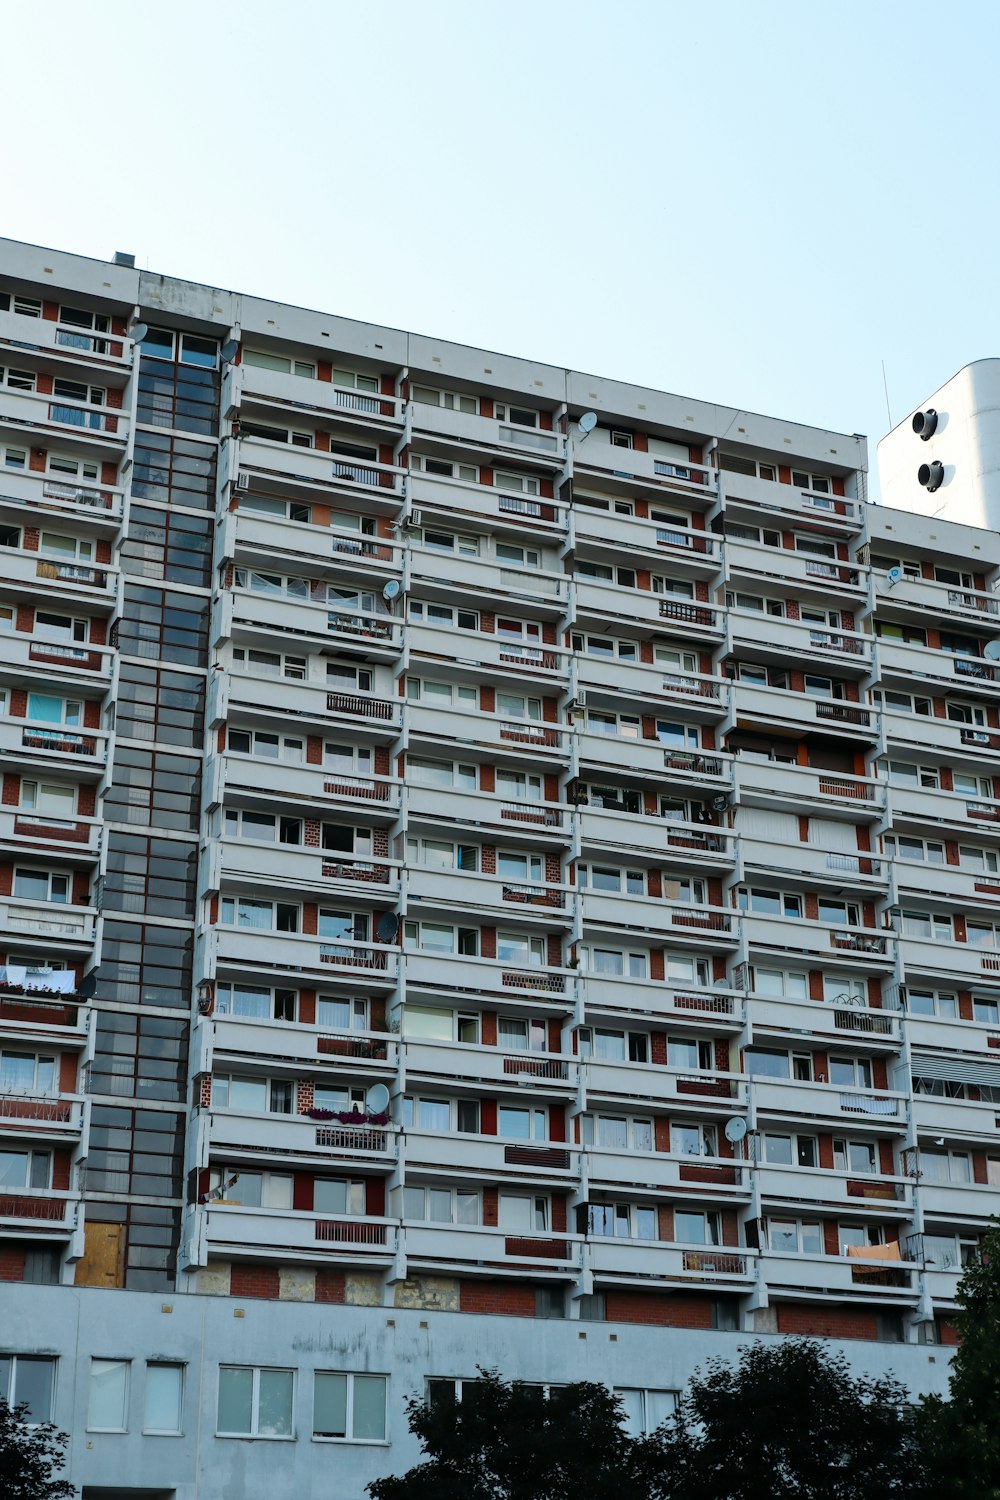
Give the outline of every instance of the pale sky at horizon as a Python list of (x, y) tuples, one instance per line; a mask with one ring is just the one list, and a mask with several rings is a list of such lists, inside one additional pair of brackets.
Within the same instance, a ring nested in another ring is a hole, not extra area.
[(995, 98), (1000, 6), (981, 0), (813, 3), (649, 0), (508, 0), (500, 7), (473, 0), (289, 1), (281, 12), (263, 0), (176, 0), (167, 8), (129, 0), (53, 1), (7, 9), (5, 102), (20, 139), (7, 155), (0, 233), (107, 260), (117, 248), (133, 252), (143, 267), (869, 437), (870, 458), (887, 425), (883, 359), (894, 422), (967, 362), (1000, 352), (990, 288), (997, 276), (999, 126)]

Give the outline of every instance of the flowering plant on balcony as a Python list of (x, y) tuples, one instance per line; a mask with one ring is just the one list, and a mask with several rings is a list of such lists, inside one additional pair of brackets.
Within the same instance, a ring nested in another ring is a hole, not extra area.
[(323, 1108), (312, 1108), (306, 1112), (309, 1118), (320, 1121), (329, 1121), (334, 1120), (343, 1125), (352, 1125), (356, 1126), (373, 1125), (386, 1126), (391, 1119), (387, 1112), (369, 1113), (358, 1111), (335, 1111)]

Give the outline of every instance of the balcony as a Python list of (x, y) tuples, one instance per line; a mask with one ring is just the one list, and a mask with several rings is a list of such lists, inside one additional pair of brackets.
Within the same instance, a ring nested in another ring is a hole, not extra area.
[(82, 1096), (67, 1094), (41, 1094), (29, 1092), (10, 1091), (0, 1093), (0, 1137), (8, 1142), (14, 1137), (23, 1140), (39, 1140), (44, 1144), (76, 1143), (82, 1134), (84, 1102)]
[(282, 808), (292, 813), (327, 815), (349, 812), (363, 816), (365, 822), (385, 821), (394, 817), (399, 809), (401, 783), (398, 778), (343, 774), (319, 765), (295, 764), (231, 751), (208, 757), (205, 781), (205, 805), (208, 810), (224, 801), (273, 809)]
[(640, 979), (605, 973), (581, 973), (587, 1022), (637, 1020), (642, 1019), (658, 1025), (669, 1023), (671, 1030), (690, 1030), (723, 1034), (740, 1030), (743, 1023), (744, 1006), (742, 992), (722, 985), (708, 987), (695, 985), (685, 986), (680, 981)]
[(576, 595), (576, 624), (585, 627), (590, 620), (602, 625), (621, 625), (623, 621), (682, 635), (687, 643), (720, 644), (724, 637), (724, 617), (722, 611), (709, 604), (643, 589), (622, 587), (578, 573), (574, 579)]
[(870, 743), (877, 741), (879, 734), (879, 710), (871, 705), (814, 696), (810, 693), (767, 687), (745, 681), (734, 682), (735, 717), (738, 727), (753, 730), (770, 724), (796, 736), (813, 733)]
[(866, 1216), (878, 1215), (882, 1220), (905, 1219), (912, 1215), (913, 1181), (909, 1176), (878, 1174), (850, 1177), (833, 1169), (801, 1167), (760, 1162), (755, 1168), (762, 1201), (779, 1215), (804, 1208), (856, 1213), (862, 1210)]
[(854, 631), (836, 629), (774, 616), (757, 611), (733, 608), (728, 611), (734, 649), (745, 659), (785, 662), (789, 657), (806, 669), (825, 671), (832, 669), (839, 677), (850, 676), (862, 677), (871, 670), (873, 637)]
[(348, 943), (305, 935), (217, 925), (206, 933), (206, 962), (215, 954), (218, 967), (242, 976), (261, 975), (279, 984), (284, 978), (297, 985), (309, 979), (314, 987), (331, 988), (338, 983), (349, 982), (357, 986), (363, 980), (365, 988), (393, 986), (397, 975), (398, 951), (385, 946), (356, 942)]
[(950, 1017), (921, 1015), (908, 1009), (905, 1016), (906, 1031), (912, 1052), (923, 1054), (945, 1053), (953, 1056), (959, 1054), (972, 1060), (1000, 1061), (997, 1047), (991, 1044), (998, 1036), (998, 1026), (976, 1021), (954, 1019)]
[(768, 952), (801, 957), (804, 953), (825, 963), (836, 962), (869, 969), (873, 972), (886, 971), (892, 967), (895, 949), (895, 933), (861, 927), (849, 927), (802, 919), (793, 919), (759, 913), (743, 913), (743, 923), (748, 943), (756, 955)]
[[(257, 437), (244, 436), (230, 441), (223, 449), (238, 442), (238, 455), (228, 460), (230, 477), (235, 477), (236, 470), (249, 473), (250, 484), (240, 487), (266, 490), (268, 483), (279, 486), (285, 494), (302, 494), (304, 499), (320, 500), (323, 494), (366, 494), (384, 503), (394, 500), (397, 505), (401, 499), (404, 469), (372, 460), (356, 460), (313, 448), (304, 448)], [(258, 477), (264, 482), (258, 486)]]
[(500, 609), (528, 604), (533, 617), (544, 619), (556, 618), (565, 611), (570, 580), (564, 573), (503, 563), (491, 557), (468, 557), (411, 543), (409, 552), (411, 582), (423, 596), (464, 599), (467, 592), (473, 592), (481, 605), (489, 601)]
[(784, 808), (798, 813), (813, 809), (820, 816), (835, 816), (856, 822), (871, 821), (879, 818), (886, 804), (885, 784), (873, 779), (785, 762), (759, 762), (744, 756), (737, 756), (734, 769), (740, 805)]
[(95, 687), (104, 692), (110, 684), (115, 652), (109, 647), (73, 645), (18, 631), (4, 637), (2, 669), (0, 673), (7, 681), (20, 682), (26, 679), (43, 691), (64, 688), (71, 692)]
[(408, 991), (412, 999), (418, 989), (424, 999), (439, 995), (450, 1000), (465, 997), (480, 999), (488, 996), (516, 1009), (516, 1002), (525, 1002), (533, 1009), (543, 1009), (547, 1004), (552, 1007), (552, 1014), (564, 1015), (573, 1008), (576, 971), (556, 966), (532, 966), (455, 954), (436, 954), (417, 950), (404, 953)]
[(906, 935), (901, 940), (907, 980), (911, 980), (917, 975), (931, 976), (952, 984), (963, 981), (973, 984), (978, 980), (986, 979), (995, 982), (1000, 978), (1000, 951), (943, 939), (939, 941)]
[(473, 921), (484, 921), (488, 924), (518, 922), (553, 930), (563, 929), (571, 921), (576, 892), (574, 887), (556, 882), (530, 882), (460, 870), (446, 870), (420, 865), (409, 865), (407, 872), (407, 896), (410, 915), (441, 914), (461, 920), (465, 914)]
[(849, 1047), (866, 1054), (897, 1050), (900, 1040), (900, 1014), (895, 1011), (873, 1009), (854, 1004), (791, 999), (750, 994), (746, 1004), (755, 1040), (765, 1036), (792, 1043), (806, 1035), (823, 1039), (833, 1046)]
[[(880, 616), (902, 615), (923, 621), (930, 619), (991, 635), (996, 631), (1000, 614), (1000, 600), (994, 592), (958, 588), (931, 580), (904, 577), (890, 589), (883, 575), (876, 574), (877, 606)], [(881, 539), (873, 545), (879, 546), (883, 544)]]
[(498, 467), (503, 467), (504, 458), (515, 456), (552, 472), (560, 470), (565, 459), (566, 439), (562, 433), (498, 421), (492, 417), (452, 410), (413, 400), (410, 406), (412, 427), (415, 437), (430, 436), (449, 448), (476, 450), (470, 456), (478, 463), (478, 452), (484, 448), (490, 449)]
[(411, 783), (407, 789), (408, 818), (411, 827), (417, 823), (427, 823), (436, 829), (463, 830), (498, 836), (505, 842), (527, 843), (531, 846), (562, 847), (569, 841), (572, 810), (561, 803), (529, 800), (513, 803), (500, 796), (456, 789), (438, 789)]
[(3, 547), (0, 551), (0, 585), (11, 593), (44, 608), (47, 602), (60, 605), (83, 604), (92, 609), (95, 602), (109, 607), (113, 606), (117, 584), (118, 569), (109, 565), (95, 565), (76, 563), (48, 557), (36, 552)]
[(920, 1196), (925, 1219), (942, 1221), (952, 1225), (985, 1230), (996, 1214), (997, 1185), (992, 1183), (952, 1182), (939, 1182), (924, 1176), (920, 1179)]
[(27, 850), (61, 859), (96, 861), (100, 852), (102, 819), (80, 817), (69, 821), (57, 820), (34, 814), (29, 810), (0, 807), (0, 843), (12, 854)]
[(736, 588), (744, 581), (757, 582), (785, 596), (791, 584), (800, 598), (813, 597), (820, 600), (833, 594), (841, 605), (848, 599), (858, 608), (867, 602), (869, 568), (857, 562), (836, 562), (783, 548), (757, 544), (734, 538), (726, 538), (725, 545), (730, 576)]
[(845, 1256), (811, 1255), (765, 1250), (760, 1255), (760, 1275), (771, 1291), (791, 1297), (801, 1295), (811, 1300), (825, 1295), (840, 1299), (848, 1292), (856, 1300), (872, 1301), (885, 1306), (909, 1306), (916, 1298), (914, 1275), (920, 1268), (914, 1263), (876, 1258), (870, 1260)]
[(403, 1046), (408, 1086), (421, 1079), (440, 1084), (444, 1082), (517, 1091), (527, 1089), (534, 1095), (563, 1099), (575, 1094), (580, 1064), (576, 1058), (559, 1054), (524, 1051), (509, 1052), (495, 1046), (445, 1043), (405, 1036)]
[[(576, 550), (612, 563), (634, 564), (635, 559), (643, 557), (650, 562), (654, 571), (659, 566), (668, 567), (671, 574), (711, 579), (719, 572), (722, 556), (722, 540), (705, 529), (626, 516), (588, 506), (577, 499), (572, 511), (573, 532)], [(681, 503), (691, 503), (686, 495)]]
[(730, 868), (735, 860), (735, 834), (727, 828), (680, 822), (654, 815), (633, 814), (594, 804), (577, 802), (575, 806), (580, 824), (581, 852), (610, 851), (623, 855), (639, 852), (657, 854), (669, 865), (696, 861), (701, 868)]
[(68, 1054), (82, 1051), (87, 1045), (91, 1013), (86, 1004), (78, 1005), (73, 994), (58, 996), (29, 991), (24, 992), (11, 986), (0, 992), (0, 1044), (13, 1043), (60, 1051)]
[(762, 1116), (768, 1121), (785, 1121), (800, 1123), (805, 1119), (820, 1124), (835, 1124), (841, 1127), (861, 1128), (866, 1132), (899, 1134), (905, 1127), (907, 1094), (859, 1087), (842, 1087), (821, 1082), (784, 1079), (755, 1075), (751, 1082), (758, 1118)]
[(205, 1258), (196, 1263), (205, 1264), (208, 1255), (234, 1257), (273, 1257), (282, 1261), (307, 1261), (312, 1264), (351, 1263), (375, 1268), (391, 1264), (396, 1246), (397, 1225), (395, 1221), (371, 1216), (336, 1217), (312, 1212), (248, 1208), (231, 1203), (218, 1202), (204, 1207), (200, 1212), (204, 1227), (201, 1251)]
[[(914, 644), (907, 644), (883, 637), (877, 641), (877, 674), (885, 681), (899, 680), (905, 682), (910, 691), (919, 692), (921, 684), (926, 683), (928, 692), (980, 697), (995, 701), (1000, 693), (1000, 677), (995, 664), (985, 659)], [(981, 623), (980, 629), (1000, 630), (1000, 619), (993, 617), (989, 624)]]
[(589, 655), (577, 656), (577, 681), (581, 697), (589, 706), (620, 707), (622, 698), (629, 698), (652, 706), (652, 712), (665, 712), (670, 708), (680, 709), (685, 720), (712, 721), (723, 713), (728, 703), (730, 686), (726, 679), (708, 674), (675, 671), (656, 665), (624, 662), (616, 659), (605, 660)]
[(891, 863), (898, 897), (919, 905), (922, 900), (945, 901), (956, 906), (967, 906), (975, 909), (996, 907), (1000, 900), (1000, 874), (986, 873), (958, 865), (940, 864), (928, 861), (911, 861), (895, 857)]
[(576, 442), (574, 454), (574, 481), (576, 489), (643, 498), (655, 503), (676, 504), (706, 508), (712, 504), (718, 491), (717, 473), (714, 469), (661, 457), (656, 453), (601, 445), (592, 439), (585, 449)]
[(121, 525), (124, 490), (115, 486), (99, 485), (93, 481), (61, 480), (32, 471), (18, 472), (5, 470), (0, 478), (0, 506), (11, 511), (16, 519), (23, 509), (39, 513), (39, 520), (72, 521), (74, 534), (106, 535)]
[(408, 1269), (474, 1271), (481, 1267), (489, 1276), (522, 1275), (528, 1269), (534, 1279), (557, 1277), (564, 1280), (579, 1269), (580, 1246), (577, 1239), (565, 1233), (534, 1231), (529, 1236), (513, 1234), (497, 1228), (404, 1221), (400, 1232)]
[(94, 944), (96, 912), (92, 907), (10, 897), (0, 902), (0, 940), (12, 947), (48, 950), (54, 949), (70, 958), (76, 953), (84, 954)]
[(984, 1144), (994, 1149), (1000, 1137), (1000, 1108), (991, 1102), (973, 1101), (914, 1093), (912, 1104), (913, 1128), (921, 1140), (935, 1139), (943, 1135), (952, 1143), (966, 1142)]
[(535, 691), (559, 693), (568, 681), (569, 653), (565, 648), (506, 639), (502, 635), (477, 631), (464, 631), (410, 622), (407, 633), (412, 671), (418, 673), (426, 666), (448, 661), (449, 669), (467, 667), (474, 673), (476, 682), (491, 681), (509, 689), (512, 678), (531, 683)]
[(893, 785), (889, 788), (890, 816), (893, 827), (909, 825), (922, 834), (939, 830), (964, 834), (995, 833), (1000, 824), (1000, 800), (973, 798), (964, 794), (919, 787), (904, 787)]
[(301, 844), (290, 845), (227, 837), (217, 832), (206, 862), (209, 868), (202, 873), (203, 889), (215, 889), (222, 885), (253, 891), (257, 894), (274, 889), (278, 896), (300, 894), (324, 901), (335, 896), (355, 902), (373, 902), (380, 906), (396, 903), (401, 871), (398, 862), (375, 857), (358, 858)]
[(241, 504), (235, 511), (225, 511), (217, 529), (216, 556), (233, 557), (243, 565), (260, 566), (271, 572), (278, 564), (297, 574), (305, 570), (331, 578), (339, 576), (358, 577), (370, 586), (374, 578), (385, 579), (398, 576), (402, 566), (403, 548), (399, 542), (388, 538), (363, 535), (357, 530), (340, 525), (340, 513), (334, 512), (329, 526), (288, 520), (259, 513)]
[(561, 1143), (521, 1142), (490, 1135), (455, 1133), (444, 1135), (407, 1128), (404, 1133), (407, 1181), (437, 1179), (457, 1179), (463, 1184), (483, 1180), (509, 1187), (512, 1183), (545, 1187), (571, 1187), (577, 1180), (577, 1148)]
[(391, 1172), (397, 1160), (397, 1135), (394, 1129), (367, 1125), (342, 1125), (335, 1120), (327, 1122), (300, 1115), (255, 1115), (212, 1107), (208, 1113), (208, 1149), (212, 1159), (275, 1170), (304, 1166), (326, 1171), (352, 1169), (363, 1170), (366, 1175)]
[(5, 386), (0, 426), (11, 429), (18, 438), (44, 446), (51, 442), (66, 447), (69, 451), (117, 463), (124, 454), (128, 438), (129, 414), (127, 410), (83, 405), (34, 393), (15, 391)]
[(79, 1226), (81, 1195), (78, 1190), (43, 1190), (18, 1188), (0, 1193), (0, 1234), (5, 1240), (13, 1238), (30, 1240), (67, 1238), (75, 1233)]
[(855, 854), (844, 851), (825, 850), (809, 843), (781, 843), (741, 833), (739, 844), (741, 856), (748, 879), (771, 873), (794, 885), (850, 887), (854, 894), (876, 896), (888, 888), (889, 862), (862, 851)]
[(591, 1057), (586, 1064), (585, 1080), (588, 1105), (592, 1108), (610, 1101), (620, 1110), (641, 1105), (643, 1109), (667, 1107), (697, 1114), (707, 1111), (714, 1116), (744, 1108), (747, 1100), (747, 1078), (744, 1074), (714, 1070), (687, 1070), (656, 1064), (640, 1064)]
[(336, 1032), (327, 1027), (296, 1022), (274, 1022), (227, 1014), (217, 1009), (210, 1019), (202, 1018), (196, 1024), (194, 1040), (197, 1050), (192, 1066), (194, 1072), (209, 1072), (222, 1066), (223, 1060), (234, 1064), (266, 1060), (267, 1064), (309, 1069), (310, 1074), (328, 1070), (372, 1081), (385, 1081), (395, 1075), (399, 1043), (394, 1035), (371, 1032)]
[(396, 396), (362, 392), (352, 387), (342, 387), (331, 382), (268, 369), (246, 363), (224, 367), (221, 405), (224, 413), (235, 413), (240, 406), (262, 407), (274, 414), (282, 414), (291, 425), (302, 422), (304, 412), (313, 418), (321, 418), (325, 427), (331, 417), (395, 438), (402, 424), (404, 403)]
[(751, 1291), (754, 1275), (754, 1254), (738, 1247), (694, 1247), (673, 1242), (603, 1237), (591, 1234), (586, 1243), (586, 1262), (599, 1285), (660, 1285), (664, 1282), (673, 1282), (679, 1286), (718, 1287), (725, 1290)]
[(361, 737), (385, 738), (398, 732), (401, 706), (396, 700), (379, 698), (373, 695), (332, 691), (321, 681), (306, 681), (229, 671), (221, 683), (219, 673), (209, 687), (209, 723), (218, 723), (233, 713), (245, 722), (275, 727), (275, 718), (282, 720), (280, 727), (306, 732), (311, 725), (321, 733), (332, 733), (336, 730), (352, 730)]
[(859, 505), (855, 500), (798, 488), (791, 485), (723, 471), (720, 475), (720, 486), (728, 507), (744, 509), (759, 524), (764, 524), (763, 513), (773, 515), (777, 521), (805, 522), (811, 532), (828, 532), (831, 536), (850, 537), (862, 531), (864, 524)]
[(107, 758), (108, 734), (102, 730), (59, 728), (41, 721), (9, 719), (0, 722), (0, 754), (6, 753), (22, 763), (25, 768), (65, 771), (85, 769), (96, 776), (102, 772)]
[(598, 1146), (589, 1146), (585, 1148), (586, 1179), (590, 1189), (600, 1194), (611, 1193), (625, 1194), (634, 1191), (690, 1200), (705, 1197), (715, 1203), (742, 1204), (748, 1201), (750, 1194), (750, 1167), (747, 1162), (725, 1158), (669, 1154), (661, 1151), (616, 1150)]
[(729, 786), (731, 778), (731, 756), (713, 751), (677, 750), (655, 737), (641, 739), (619, 734), (613, 735), (597, 730), (584, 720), (577, 734), (582, 776), (602, 774), (612, 767), (617, 778), (633, 771), (640, 776), (695, 787), (705, 787), (716, 792)]
[[(439, 746), (447, 749), (480, 752), (483, 758), (497, 759), (516, 764), (528, 756), (532, 762), (532, 771), (546, 764), (554, 768), (568, 760), (570, 732), (565, 726), (534, 720), (508, 718), (410, 702), (407, 707), (412, 747), (423, 753), (425, 746)], [(413, 746), (412, 741), (421, 741), (420, 747)]]
[(122, 336), (90, 333), (74, 325), (48, 319), (31, 317), (9, 311), (0, 311), (0, 345), (10, 345), (16, 350), (35, 350), (86, 366), (91, 375), (103, 375), (112, 370), (127, 375), (132, 358), (133, 345), (131, 340)]
[(908, 752), (905, 758), (926, 757), (949, 764), (967, 765), (986, 775), (996, 760), (996, 753), (1000, 743), (1000, 734), (974, 728), (943, 717), (911, 714), (887, 708), (883, 711), (884, 731), (891, 751)]
[(666, 938), (673, 946), (690, 941), (703, 952), (734, 947), (738, 944), (738, 915), (728, 908), (589, 889), (580, 891), (584, 932), (589, 937), (600, 931), (609, 931), (635, 935), (643, 934), (646, 940)]
[(370, 614), (342, 608), (326, 600), (326, 585), (313, 585), (313, 600), (309, 602), (265, 595), (236, 587), (222, 596), (216, 629), (219, 636), (233, 635), (238, 639), (299, 651), (340, 646), (363, 650), (365, 660), (391, 660), (401, 649), (402, 623), (387, 613)]
[(409, 486), (415, 514), (433, 513), (434, 517), (443, 517), (460, 527), (470, 519), (485, 520), (505, 531), (516, 531), (526, 539), (561, 541), (565, 534), (568, 506), (557, 500), (513, 493), (490, 486), (411, 472)]

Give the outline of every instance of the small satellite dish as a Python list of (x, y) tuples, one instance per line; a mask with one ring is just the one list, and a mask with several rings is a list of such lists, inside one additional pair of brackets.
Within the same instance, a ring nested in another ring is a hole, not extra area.
[(724, 794), (720, 794), (713, 797), (711, 801), (711, 806), (714, 811), (721, 812), (727, 810), (730, 805), (730, 800), (728, 795)]
[(91, 998), (95, 995), (97, 986), (97, 976), (96, 969), (84, 976), (77, 987), (77, 994), (82, 998)]
[(578, 422), (578, 428), (585, 436), (594, 430), (598, 422), (598, 417), (596, 413), (592, 411), (588, 411), (581, 415)]
[(401, 592), (401, 585), (399, 581), (394, 579), (390, 579), (384, 585), (382, 589), (382, 597), (385, 602), (391, 603), (398, 598)]
[(139, 322), (132, 327), (131, 336), (135, 342), (140, 343), (147, 337), (149, 331), (147, 323)]
[(390, 1101), (390, 1095), (387, 1086), (383, 1083), (376, 1083), (367, 1090), (365, 1097), (366, 1110), (370, 1114), (381, 1114), (387, 1112)]
[(984, 657), (991, 661), (1000, 661), (1000, 640), (994, 640), (987, 643), (984, 648), (983, 653)]
[(231, 364), (239, 351), (239, 341), (235, 339), (228, 339), (221, 347), (220, 354), (221, 364)]
[(380, 942), (387, 943), (395, 942), (399, 926), (399, 919), (398, 914), (391, 912), (385, 912), (380, 916), (376, 925), (376, 935)]
[(741, 1117), (733, 1117), (727, 1121), (723, 1132), (730, 1143), (735, 1144), (743, 1140), (747, 1134), (747, 1124)]
[(904, 575), (902, 570), (899, 566), (888, 569), (886, 577), (887, 587), (892, 588), (902, 580)]

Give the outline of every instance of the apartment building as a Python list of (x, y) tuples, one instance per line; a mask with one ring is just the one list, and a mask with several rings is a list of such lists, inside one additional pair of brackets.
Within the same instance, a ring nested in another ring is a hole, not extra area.
[[(402, 1397), (462, 1385), (485, 1362), (544, 1384), (591, 1375), (622, 1391), (635, 1428), (656, 1426), (697, 1362), (752, 1335), (819, 1334), (869, 1370), (894, 1369), (917, 1390), (943, 1387), (958, 1276), (1000, 1202), (1000, 540), (994, 531), (920, 513), (916, 482), (890, 508), (867, 503), (865, 440), (135, 270), (0, 241), (0, 838), (0, 1388), (72, 1429), (72, 1474), (85, 1493), (209, 1495), (225, 1480), (283, 1498), (327, 1474), (323, 1443), (338, 1445), (337, 1496), (414, 1460)], [(924, 463), (922, 434), (907, 423), (900, 465)]]

